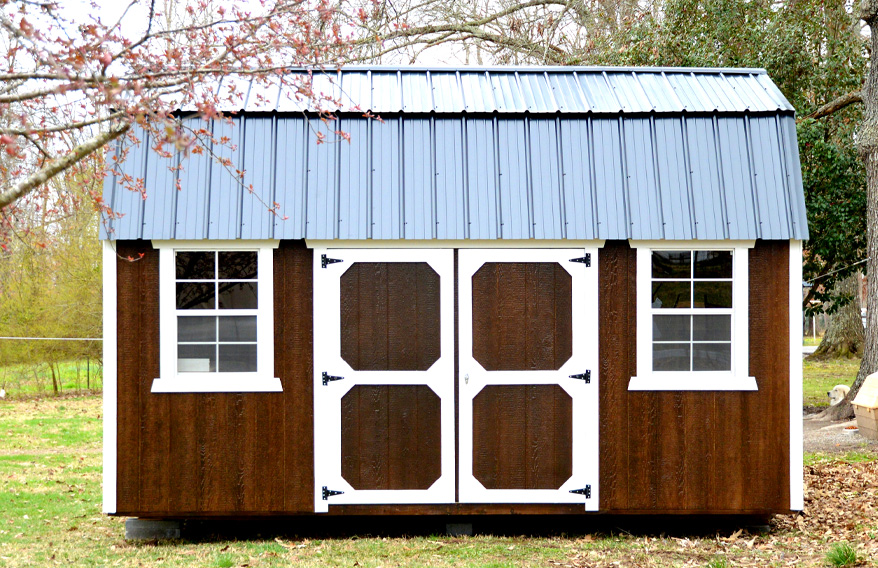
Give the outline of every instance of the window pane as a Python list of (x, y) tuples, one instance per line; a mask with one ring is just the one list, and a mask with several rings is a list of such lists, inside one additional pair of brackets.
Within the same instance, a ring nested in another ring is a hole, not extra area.
[(219, 372), (257, 372), (257, 367), (256, 363), (257, 355), (256, 344), (219, 344)]
[(691, 278), (690, 263), (691, 252), (687, 251), (653, 251), (652, 256), (652, 278)]
[(690, 290), (691, 282), (686, 282), (654, 281), (652, 287), (652, 308), (686, 308), (690, 307)]
[(178, 349), (177, 372), (216, 372), (216, 345), (195, 345), (179, 344)]
[(176, 305), (177, 309), (213, 309), (215, 304), (214, 291), (215, 284), (211, 283), (176, 283)]
[(257, 283), (237, 283), (233, 284), (227, 283), (220, 283), (219, 304), (220, 309), (257, 309)]
[(219, 318), (219, 340), (229, 342), (255, 342), (257, 339), (256, 326), (256, 316), (224, 316)]
[(694, 307), (699, 308), (732, 308), (732, 282), (696, 282), (694, 284)]
[(219, 268), (218, 273), (220, 279), (257, 279), (257, 252), (253, 251), (236, 251), (234, 252), (219, 252)]
[(216, 342), (216, 317), (185, 317), (177, 316), (178, 342)]
[(653, 317), (653, 341), (690, 341), (690, 316), (687, 315), (683, 316), (669, 315), (671, 316), (657, 315)]
[(693, 341), (731, 341), (731, 315), (695, 315), (693, 318)]
[(712, 370), (723, 371), (727, 371), (731, 370), (731, 347), (730, 343), (693, 343), (694, 350), (693, 371), (708, 371)]
[(731, 251), (696, 251), (695, 255), (694, 278), (732, 278), (732, 255)]
[(653, 371), (690, 371), (690, 351), (691, 345), (687, 343), (682, 343), (678, 344), (653, 344)]
[(215, 253), (211, 251), (179, 251), (175, 253), (176, 273), (176, 279), (215, 279), (214, 265)]

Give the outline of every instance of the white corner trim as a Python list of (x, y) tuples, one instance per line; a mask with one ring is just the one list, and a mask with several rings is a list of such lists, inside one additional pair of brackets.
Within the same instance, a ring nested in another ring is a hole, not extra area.
[(629, 384), (628, 391), (635, 391), (757, 391), (758, 389), (755, 377), (743, 376), (739, 377), (726, 375), (718, 377), (709, 373), (677, 373), (663, 372), (643, 375), (631, 378)]
[(151, 393), (203, 393), (226, 392), (283, 392), (282, 385), (280, 379), (275, 377), (248, 377), (244, 376), (236, 377), (225, 376), (224, 374), (210, 373), (211, 376), (195, 378), (191, 377), (167, 379), (156, 378), (152, 382)]
[(104, 513), (111, 514), (116, 512), (117, 460), (117, 271), (116, 254), (113, 242), (105, 240), (102, 243), (103, 329), (103, 441), (102, 472), (103, 476), (102, 499), (102, 509)]
[(554, 249), (587, 248), (603, 248), (605, 243), (604, 239), (584, 240), (571, 240), (557, 239), (549, 240), (527, 239), (457, 239), (453, 240), (425, 239), (419, 240), (393, 239), (377, 240), (373, 239), (351, 240), (320, 240), (306, 239), (306, 247), (313, 249), (456, 249)]
[(790, 371), (789, 375), (790, 389), (790, 442), (790, 468), (789, 472), (790, 484), (790, 510), (801, 511), (804, 507), (803, 436), (802, 406), (803, 402), (802, 323), (802, 286), (803, 274), (802, 240), (790, 240), (789, 263)]

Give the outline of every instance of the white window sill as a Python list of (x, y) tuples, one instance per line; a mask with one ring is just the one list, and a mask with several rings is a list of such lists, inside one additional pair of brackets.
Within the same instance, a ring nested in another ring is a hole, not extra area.
[(758, 391), (755, 377), (738, 376), (727, 373), (697, 372), (658, 372), (631, 378), (628, 391)]
[(209, 376), (179, 376), (167, 379), (155, 378), (152, 384), (151, 393), (211, 393), (226, 392), (230, 393), (249, 392), (283, 392), (280, 378), (257, 376), (248, 376), (239, 374), (235, 376), (225, 376), (212, 372)]

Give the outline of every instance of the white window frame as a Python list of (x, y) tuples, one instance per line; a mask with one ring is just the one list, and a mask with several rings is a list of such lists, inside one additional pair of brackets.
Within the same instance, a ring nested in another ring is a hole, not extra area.
[[(153, 380), (151, 393), (241, 392), (282, 392), (282, 386), (279, 378), (274, 376), (274, 336), (273, 253), (279, 244), (279, 240), (230, 241), (226, 240), (204, 241), (169, 240), (165, 241), (153, 241), (153, 246), (159, 250), (159, 306), (160, 328), (160, 377)], [(257, 372), (177, 372), (177, 327), (175, 253), (179, 251), (224, 251), (229, 250), (249, 250), (258, 252), (257, 303)]]
[[(753, 248), (755, 241), (630, 241), (636, 252), (637, 375), (631, 378), (628, 391), (758, 391), (755, 377), (749, 376), (748, 281), (749, 249)], [(733, 260), (732, 288), (731, 357), (731, 371), (653, 371), (653, 364), (652, 251), (688, 250), (695, 251), (710, 250), (731, 251)]]

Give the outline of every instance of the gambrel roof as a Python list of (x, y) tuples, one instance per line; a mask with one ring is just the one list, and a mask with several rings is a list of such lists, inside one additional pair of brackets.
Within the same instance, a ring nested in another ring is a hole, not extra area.
[[(336, 139), (302, 102), (283, 89), (239, 83), (219, 85), (219, 91), (239, 93), (223, 110), (236, 112), (231, 124), (213, 122), (214, 137), (229, 136), (237, 147), (215, 149), (245, 173), (243, 186), (227, 170), (204, 155), (161, 157), (150, 150), (149, 139), (130, 151), (124, 172), (144, 181), (148, 199), (125, 189), (112, 175), (106, 179), (105, 194), (113, 209), (126, 215), (110, 224), (110, 239), (690, 239), (806, 239), (807, 228), (793, 109), (762, 69), (530, 68), (421, 69), (355, 68), (315, 75), (314, 90), (341, 100), (332, 128), (350, 134), (350, 143)], [(280, 203), (278, 215), (268, 212), (265, 204)], [(361, 116), (366, 110), (381, 116), (381, 121)], [(332, 141), (318, 145), (321, 130)]]

